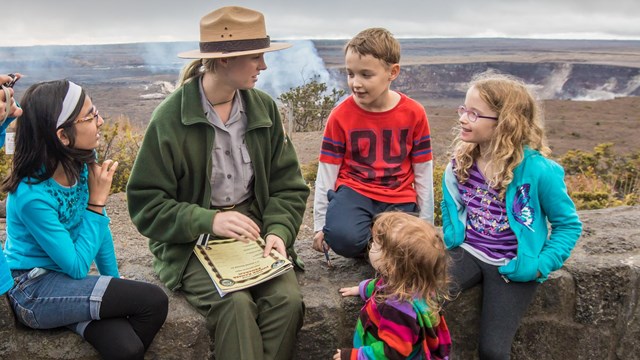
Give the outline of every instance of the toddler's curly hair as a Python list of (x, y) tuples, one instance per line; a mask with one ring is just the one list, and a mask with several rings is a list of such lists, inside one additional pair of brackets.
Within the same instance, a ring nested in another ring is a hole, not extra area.
[(423, 298), (431, 310), (435, 312), (440, 311), (442, 302), (449, 298), (447, 269), (449, 260), (442, 237), (433, 225), (421, 219), (407, 213), (395, 212), (385, 212), (376, 217), (372, 230), (373, 239), (380, 247), (381, 253), (378, 271), (384, 282), (384, 291), (379, 291), (375, 298), (378, 302), (390, 297), (396, 298), (400, 301), (408, 301), (414, 298)]

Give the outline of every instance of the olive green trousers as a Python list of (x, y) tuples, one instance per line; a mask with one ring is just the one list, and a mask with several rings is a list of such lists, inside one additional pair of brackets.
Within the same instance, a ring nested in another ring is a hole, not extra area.
[(301, 292), (293, 269), (275, 278), (247, 289), (229, 293), (221, 298), (210, 277), (196, 256), (192, 254), (183, 277), (181, 291), (192, 306), (206, 318), (206, 325), (214, 342), (214, 353), (217, 360), (233, 359), (238, 360), (249, 360), (292, 359), (295, 347), (297, 333), (303, 324), (304, 306)]

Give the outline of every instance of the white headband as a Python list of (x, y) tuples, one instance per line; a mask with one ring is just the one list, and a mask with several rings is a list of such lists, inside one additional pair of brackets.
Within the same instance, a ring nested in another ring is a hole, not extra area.
[(57, 120), (56, 129), (60, 127), (68, 118), (72, 113), (77, 105), (82, 91), (81, 87), (74, 83), (69, 80), (69, 87), (66, 95), (63, 102), (62, 106), (62, 110)]

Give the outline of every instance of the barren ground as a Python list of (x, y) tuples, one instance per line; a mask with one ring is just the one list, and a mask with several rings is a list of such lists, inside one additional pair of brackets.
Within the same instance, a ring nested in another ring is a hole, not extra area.
[[(637, 152), (640, 148), (640, 97), (628, 97), (602, 101), (592, 101), (548, 100), (543, 102), (546, 120), (546, 130), (553, 152), (552, 156), (558, 158), (571, 149), (592, 150), (594, 146), (607, 142), (615, 143), (615, 150), (622, 153)], [(125, 113), (142, 131), (154, 108), (159, 104), (160, 100), (130, 100), (139, 98), (141, 90), (127, 87), (115, 88), (103, 86), (88, 90), (100, 108), (101, 112), (113, 118)], [(433, 141), (432, 145), (436, 162), (443, 163), (447, 158), (446, 153), (453, 136), (451, 131), (457, 120), (455, 109), (463, 99), (440, 100), (416, 99), (425, 106), (430, 123)], [(317, 160), (322, 136), (322, 132), (291, 133), (292, 140), (296, 148), (301, 164), (307, 164)], [(312, 230), (313, 224), (312, 215), (313, 193), (309, 199), (307, 209), (299, 236), (297, 248), (305, 261), (322, 261), (321, 256), (310, 249), (310, 244), (313, 234)], [(135, 231), (129, 226), (115, 231)], [(114, 202), (124, 201), (124, 196), (116, 196)]]

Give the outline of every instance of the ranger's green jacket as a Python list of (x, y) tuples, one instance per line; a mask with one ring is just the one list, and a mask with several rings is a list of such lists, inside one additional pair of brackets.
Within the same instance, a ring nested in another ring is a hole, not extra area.
[[(180, 288), (183, 273), (198, 236), (204, 233), (211, 233), (213, 218), (217, 211), (210, 209), (212, 154), (215, 134), (214, 129), (205, 116), (201, 103), (199, 89), (199, 79), (195, 78), (178, 89), (164, 100), (154, 112), (132, 170), (127, 187), (128, 208), (133, 222), (141, 234), (149, 238), (149, 247), (154, 256), (154, 269), (167, 287), (173, 290)], [(248, 123), (245, 139), (254, 171), (254, 198), (250, 211), (262, 220), (262, 235), (275, 234), (284, 240), (288, 253), (301, 266), (292, 247), (302, 221), (309, 190), (302, 177), (294, 147), (284, 132), (278, 108), (268, 94), (253, 89), (240, 92), (244, 100)]]

